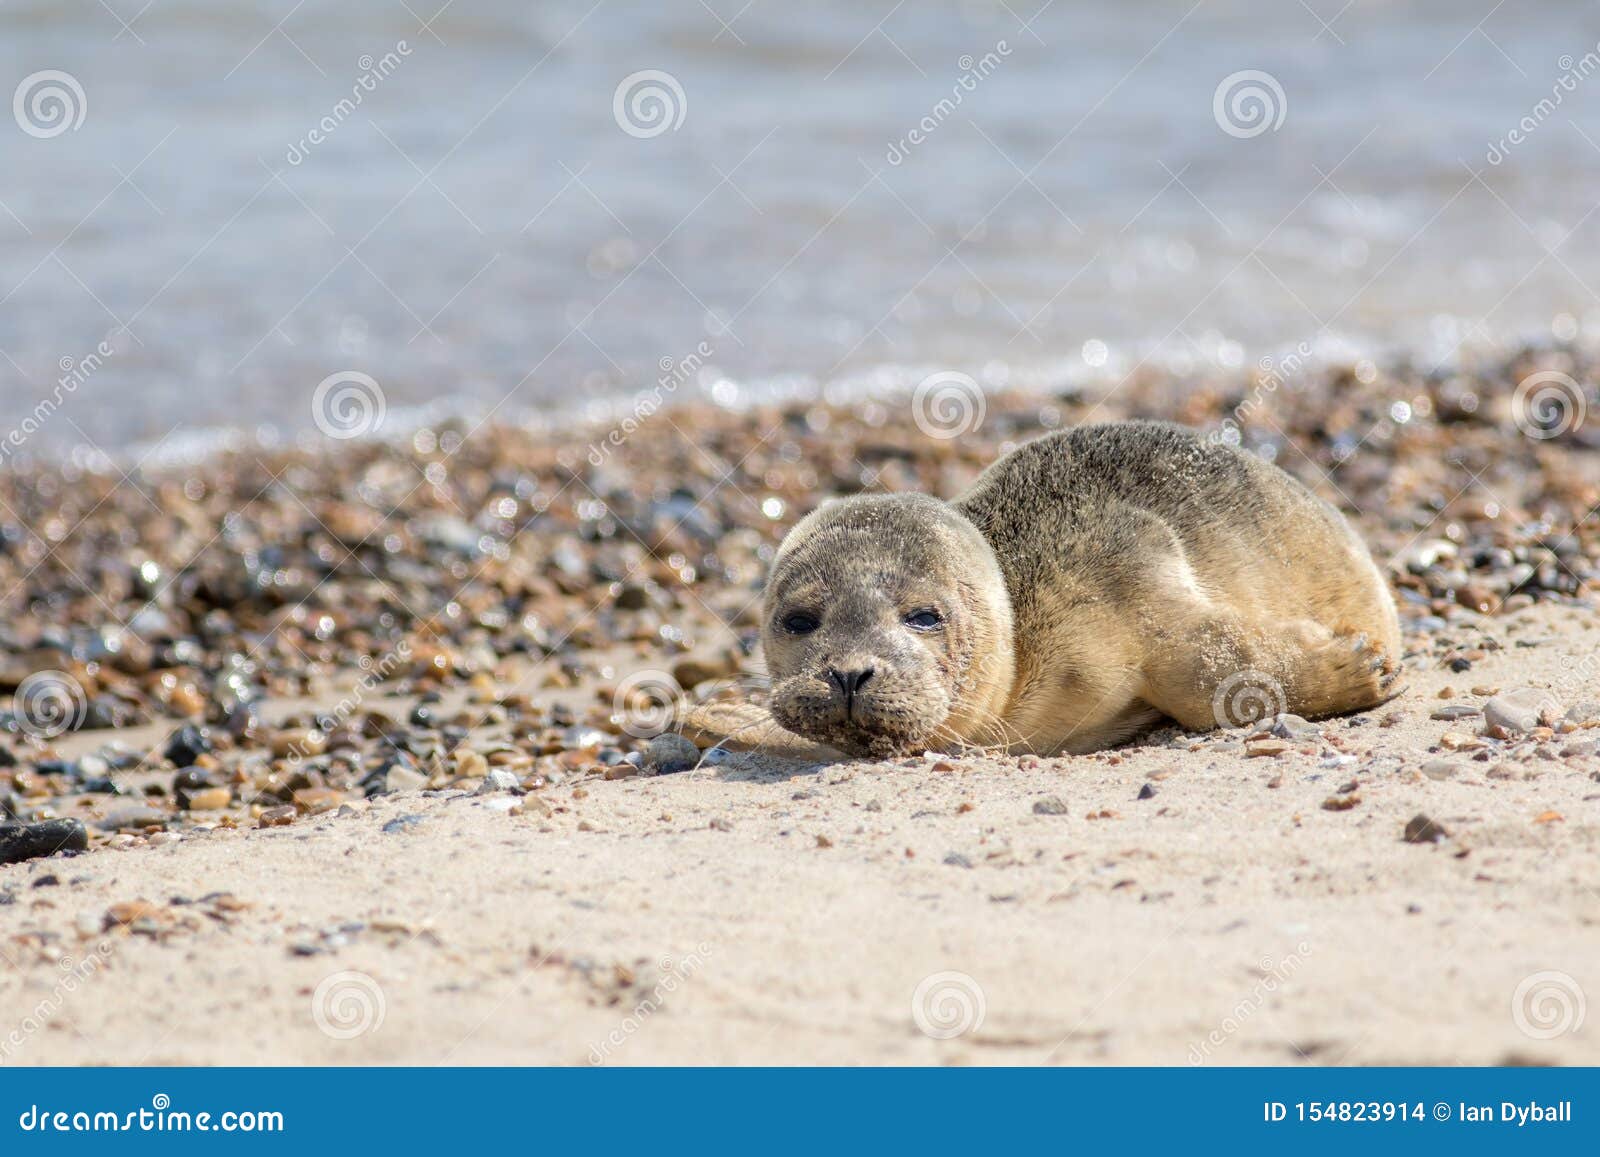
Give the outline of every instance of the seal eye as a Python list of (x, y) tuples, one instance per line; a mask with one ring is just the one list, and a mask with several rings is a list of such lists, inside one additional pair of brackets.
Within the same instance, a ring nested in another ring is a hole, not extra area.
[(931, 631), (943, 626), (944, 620), (937, 610), (930, 609), (923, 609), (907, 615), (903, 620), (906, 626), (918, 631)]
[(819, 621), (814, 615), (804, 612), (795, 612), (784, 617), (781, 621), (781, 627), (790, 634), (803, 635), (811, 633), (819, 627)]

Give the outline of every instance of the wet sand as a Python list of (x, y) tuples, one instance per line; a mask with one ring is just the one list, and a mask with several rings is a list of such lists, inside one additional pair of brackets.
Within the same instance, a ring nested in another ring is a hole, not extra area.
[[(1571, 350), (1536, 350), (1449, 372), (1355, 366), (1303, 378), (1135, 379), (1109, 396), (993, 394), (965, 414), (888, 400), (728, 411), (683, 404), (642, 418), (631, 432), (425, 429), (408, 442), (227, 455), (191, 468), (99, 475), (57, 468), (0, 475), (3, 691), (15, 694), (0, 800), (18, 820), (80, 819), (88, 851), (0, 867), (0, 1058), (6, 1063), (1597, 1063), (1600, 1046), (1580, 1017), (1600, 960), (1600, 622), (1588, 593), (1600, 555), (1597, 426), (1576, 416), (1548, 437), (1515, 402), (1517, 384), (1542, 371), (1592, 382), (1593, 367)], [(825, 495), (875, 487), (954, 494), (1003, 448), (1056, 426), (1119, 417), (1171, 417), (1263, 451), (1349, 513), (1392, 574), (1406, 632), (1408, 692), (1380, 710), (1274, 736), (1269, 723), (1201, 736), (1162, 731), (1119, 751), (1059, 759), (971, 754), (868, 763), (720, 752), (694, 769), (658, 775), (648, 738), (673, 718), (669, 697), (760, 699), (754, 613), (766, 559), (785, 528)], [(1541, 708), (1508, 728), (1486, 703), (1509, 697)]]

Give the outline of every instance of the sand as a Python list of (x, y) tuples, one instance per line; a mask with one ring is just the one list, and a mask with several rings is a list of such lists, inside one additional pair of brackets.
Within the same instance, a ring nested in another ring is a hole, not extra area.
[[(0, 869), (8, 967), (0, 977), (4, 1062), (16, 1064), (1459, 1064), (1600, 1062), (1600, 1035), (1573, 1024), (1582, 993), (1600, 992), (1600, 757), (1479, 759), (1438, 749), (1444, 734), (1471, 735), (1475, 724), (1429, 719), (1442, 704), (1476, 703), (1460, 674), (1422, 668), (1388, 709), (1324, 726), (1358, 763), (1326, 769), (1327, 741), (1264, 757), (1233, 750), (1244, 732), (1197, 737), (1168, 732), (1116, 753), (1054, 759), (938, 758), (819, 766), (748, 757), (684, 774), (549, 788), (508, 814), (513, 795), (397, 793), (285, 827), (187, 834), (173, 842)], [(1600, 619), (1592, 612), (1538, 606), (1495, 621), (1484, 633), (1503, 644), (1470, 673), (1471, 683), (1563, 688), (1573, 665), (1600, 650)], [(1402, 831), (1421, 812), (1451, 832), (1439, 843), (1405, 843)], [(148, 903), (131, 926), (96, 932), (113, 904)], [(1456, 769), (1445, 779), (1420, 772), (1444, 758)], [(1036, 814), (1040, 800), (1060, 800), (1066, 814)], [(1323, 807), (1338, 795), (1360, 797), (1344, 811)]]

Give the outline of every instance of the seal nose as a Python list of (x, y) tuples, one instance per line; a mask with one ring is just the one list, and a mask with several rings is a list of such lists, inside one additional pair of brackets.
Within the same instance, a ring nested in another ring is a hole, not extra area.
[(854, 698), (873, 675), (875, 668), (866, 667), (846, 671), (830, 668), (827, 676), (841, 691), (845, 704), (846, 716), (849, 717), (852, 711)]

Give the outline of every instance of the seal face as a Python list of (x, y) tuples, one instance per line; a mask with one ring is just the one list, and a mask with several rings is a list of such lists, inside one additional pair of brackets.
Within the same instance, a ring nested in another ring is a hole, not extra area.
[(964, 720), (996, 711), (995, 699), (1009, 681), (1010, 616), (998, 567), (978, 532), (944, 504), (924, 495), (863, 496), (826, 505), (794, 528), (775, 562), (765, 597), (763, 643), (773, 680), (772, 714), (782, 727), (852, 754), (881, 756), (955, 742)]
[(1392, 696), (1401, 672), (1398, 620), (1387, 583), (1342, 515), (1273, 465), (1176, 425), (1126, 421), (1063, 431), (1023, 445), (993, 464), (966, 493), (949, 503), (918, 494), (857, 496), (826, 504), (792, 529), (775, 558), (765, 597), (762, 638), (773, 687), (771, 715), (789, 731), (852, 754), (874, 756), (971, 744), (1042, 753), (1089, 751), (1116, 744), (1165, 717), (1194, 730), (1247, 725), (1283, 711), (1317, 718), (1372, 707)]

